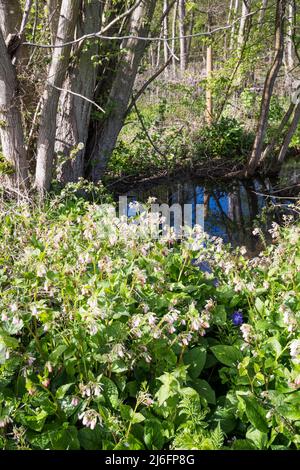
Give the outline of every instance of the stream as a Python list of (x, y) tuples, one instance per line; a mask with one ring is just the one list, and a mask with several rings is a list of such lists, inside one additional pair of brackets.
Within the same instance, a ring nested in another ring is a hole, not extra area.
[(191, 204), (193, 209), (193, 225), (195, 221), (196, 204), (204, 204), (204, 229), (209, 235), (221, 237), (225, 243), (230, 243), (233, 247), (240, 246), (245, 246), (250, 256), (255, 256), (262, 248), (259, 237), (253, 235), (253, 229), (258, 226), (258, 217), (264, 215), (259, 224), (263, 229), (267, 237), (272, 222), (281, 223), (283, 213), (289, 213), (288, 205), (296, 200), (291, 195), (295, 196), (295, 190), (282, 191), (286, 186), (285, 181), (289, 181), (289, 185), (299, 190), (299, 172), (295, 170), (295, 165), (288, 165), (281, 173), (280, 177), (275, 180), (266, 179), (262, 180), (258, 178), (252, 180), (224, 182), (214, 181), (209, 182), (192, 178), (187, 178), (171, 181), (165, 181), (149, 187), (138, 186), (124, 194), (128, 199), (128, 216), (135, 216), (135, 210), (129, 207), (129, 203), (136, 201), (142, 203), (146, 203), (149, 197), (155, 197), (158, 204), (167, 204), (171, 207), (175, 202), (183, 207), (184, 204)]

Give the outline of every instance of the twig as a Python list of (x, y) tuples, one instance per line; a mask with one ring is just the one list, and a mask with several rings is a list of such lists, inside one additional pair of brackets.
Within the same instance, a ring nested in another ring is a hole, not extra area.
[(135, 95), (132, 99), (132, 100), (126, 112), (126, 116), (128, 115), (134, 106), (134, 104), (140, 97), (148, 87), (165, 69), (171, 62), (172, 61), (172, 57), (170, 57), (157, 72), (156, 72), (149, 78)]
[[(103, 30), (97, 32), (84, 35), (72, 41), (67, 42), (59, 45), (52, 45), (33, 43), (29, 42), (25, 42), (22, 44), (29, 46), (50, 49), (57, 48), (61, 48), (76, 44), (86, 40), (96, 38), (94, 39), (111, 40), (122, 41), (131, 39), (150, 42), (155, 42), (159, 41), (161, 42), (184, 39), (200, 37), (209, 37), (218, 32), (230, 29), (234, 24), (239, 22), (241, 18), (238, 18), (229, 25), (224, 26), (213, 29), (209, 32), (196, 33), (179, 36), (170, 37), (166, 38), (158, 37), (145, 37), (133, 35), (132, 34), (123, 36), (107, 36), (103, 34)], [(254, 15), (260, 10), (255, 10), (257, 11), (252, 12), (245, 16), (246, 18)]]
[(73, 95), (83, 99), (84, 100), (90, 103), (98, 109), (103, 113), (105, 114), (106, 112), (103, 108), (98, 105), (95, 101), (93, 101), (86, 97), (80, 94), (74, 92), (68, 89), (62, 88), (60, 88), (48, 82), (48, 84), (59, 91), (65, 92)]

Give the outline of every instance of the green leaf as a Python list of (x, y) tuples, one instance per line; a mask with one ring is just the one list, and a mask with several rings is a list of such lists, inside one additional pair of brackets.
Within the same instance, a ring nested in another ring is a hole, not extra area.
[(66, 345), (60, 345), (50, 354), (49, 359), (49, 361), (55, 364), (56, 364), (61, 355), (66, 351), (67, 347)]
[(203, 369), (205, 365), (206, 359), (206, 349), (204, 346), (200, 346), (192, 349), (186, 352), (183, 357), (184, 364), (189, 365), (188, 374), (189, 372), (190, 377), (194, 379), (198, 378)]
[(118, 389), (115, 383), (110, 379), (106, 377), (102, 377), (101, 379), (101, 383), (103, 387), (103, 394), (105, 398), (113, 408), (118, 408), (119, 404)]
[(262, 406), (257, 403), (256, 398), (243, 395), (238, 395), (238, 398), (242, 400), (245, 404), (246, 408), (246, 414), (251, 424), (257, 429), (263, 433), (268, 433), (268, 425), (266, 417), (266, 411)]
[(264, 304), (260, 298), (258, 296), (255, 301), (255, 307), (258, 312), (258, 313), (262, 314), (264, 312), (264, 308), (265, 308)]
[(79, 440), (81, 447), (85, 450), (101, 450), (102, 448), (103, 433), (99, 425), (97, 425), (94, 430), (92, 430), (88, 428), (83, 428), (79, 430), (78, 435)]
[(157, 419), (153, 418), (154, 419), (149, 419), (145, 421), (144, 428), (144, 440), (148, 449), (155, 450), (159, 450), (163, 448), (164, 443), (163, 430), (161, 422)]
[(205, 380), (199, 379), (195, 379), (192, 384), (193, 388), (198, 392), (200, 396), (206, 399), (209, 404), (211, 404), (215, 405), (216, 403), (216, 396), (214, 391), (210, 385)]
[(219, 345), (211, 347), (211, 349), (216, 358), (223, 364), (231, 367), (232, 366), (236, 366), (238, 362), (242, 360), (243, 356), (241, 352), (237, 347), (233, 346), (222, 345)]
[(69, 383), (71, 384), (66, 384), (58, 388), (56, 392), (56, 398), (60, 400), (61, 399), (63, 399), (68, 390), (75, 384), (73, 383)]

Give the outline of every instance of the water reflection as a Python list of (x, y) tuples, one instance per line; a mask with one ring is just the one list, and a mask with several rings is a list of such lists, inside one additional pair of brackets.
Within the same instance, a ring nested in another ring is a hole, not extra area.
[[(159, 205), (164, 203), (170, 206), (175, 203), (181, 204), (182, 208), (184, 204), (191, 204), (193, 208), (193, 225), (196, 219), (196, 205), (204, 204), (204, 230), (211, 235), (222, 237), (226, 243), (230, 243), (234, 246), (246, 246), (249, 253), (256, 253), (261, 249), (258, 238), (253, 236), (252, 232), (257, 223), (256, 219), (261, 213), (263, 208), (277, 201), (272, 196), (272, 186), (269, 180), (236, 181), (230, 184), (216, 184), (210, 185), (198, 180), (190, 179), (161, 184), (148, 189), (138, 189), (127, 193), (128, 201), (146, 202), (150, 196), (155, 196)], [(279, 216), (276, 211), (266, 214), (265, 227), (270, 226), (272, 221), (278, 221)]]

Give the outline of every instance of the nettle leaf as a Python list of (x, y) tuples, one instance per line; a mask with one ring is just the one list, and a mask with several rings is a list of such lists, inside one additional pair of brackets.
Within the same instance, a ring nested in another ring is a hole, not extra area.
[(268, 433), (269, 428), (268, 427), (268, 423), (266, 417), (266, 410), (258, 403), (256, 398), (243, 395), (238, 395), (239, 400), (243, 401), (245, 405), (245, 411), (248, 418), (251, 424), (257, 429), (263, 433)]
[(218, 346), (213, 346), (210, 348), (213, 353), (215, 356), (221, 363), (230, 367), (232, 366), (236, 366), (238, 362), (242, 360), (243, 356), (241, 352), (237, 347), (233, 346), (221, 345), (216, 345)]
[(0, 329), (0, 346), (1, 344), (7, 347), (12, 349), (16, 349), (19, 347), (19, 343), (17, 339), (10, 336), (2, 329)]
[(189, 365), (188, 372), (191, 378), (198, 378), (203, 369), (205, 365), (206, 359), (206, 353), (207, 355), (206, 349), (204, 346), (200, 346), (192, 349), (186, 352), (183, 356), (183, 358), (184, 364)]

